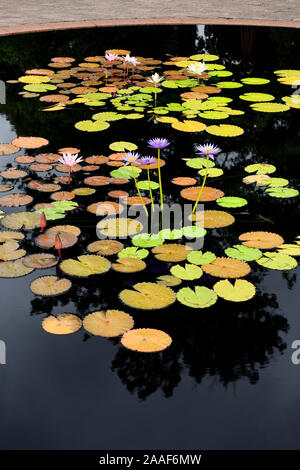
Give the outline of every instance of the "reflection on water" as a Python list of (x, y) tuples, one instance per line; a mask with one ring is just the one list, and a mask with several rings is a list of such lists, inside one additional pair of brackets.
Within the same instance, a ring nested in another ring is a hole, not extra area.
[[(165, 397), (176, 397), (175, 389), (187, 381), (187, 375), (194, 383), (201, 384), (210, 378), (214, 389), (225, 388), (245, 379), (252, 385), (258, 384), (266, 368), (275, 363), (289, 348), (286, 338), (290, 328), (289, 320), (281, 308), (278, 298), (284, 292), (299, 289), (298, 270), (276, 273), (264, 269), (253, 263), (249, 279), (257, 288), (257, 294), (252, 300), (238, 304), (226, 302), (221, 299), (213, 307), (199, 311), (187, 308), (178, 303), (164, 310), (147, 313), (123, 307), (118, 298), (119, 291), (141, 280), (139, 273), (126, 276), (116, 272), (86, 280), (73, 280), (72, 289), (67, 294), (52, 298), (32, 297), (26, 277), (19, 282), (26, 284), (28, 293), (25, 300), (32, 307), (28, 313), (36, 322), (51, 313), (71, 312), (82, 318), (90, 312), (107, 308), (126, 309), (134, 318), (136, 327), (160, 328), (173, 338), (172, 347), (157, 354), (136, 354), (120, 346), (119, 339), (97, 339), (99, 356), (105, 349), (104, 342), (113, 345), (112, 359), (103, 352), (102, 365), (108, 360), (112, 371), (110, 379), (119, 378), (120, 388), (118, 392), (121, 396), (126, 389), (142, 402), (157, 392)], [(136, 55), (161, 58), (168, 54), (183, 56), (205, 51), (218, 54), (222, 63), (232, 71), (237, 80), (242, 75), (271, 77), (273, 69), (297, 67), (296, 47), (299, 42), (299, 31), (242, 27), (181, 27), (120, 28), (117, 35), (114, 29), (61, 32), (0, 39), (0, 79), (14, 79), (29, 68), (47, 67), (48, 58), (59, 55), (81, 57), (102, 53), (106, 48), (123, 47), (133, 50)], [(248, 130), (243, 137), (231, 140), (214, 138), (214, 143), (222, 147), (224, 154), (217, 162), (224, 171), (224, 176), (217, 179), (216, 186), (230, 195), (245, 197), (249, 203), (245, 208), (235, 210), (236, 223), (229, 228), (210, 231), (206, 239), (207, 248), (220, 256), (229, 245), (235, 244), (239, 234), (251, 230), (262, 230), (280, 233), (290, 243), (299, 232), (298, 198), (274, 200), (265, 194), (263, 189), (247, 186), (241, 182), (246, 164), (262, 162), (276, 164), (278, 176), (288, 178), (292, 187), (298, 187), (300, 163), (298, 152), (299, 144), (298, 122), (295, 118), (296, 109), (283, 116), (264, 113), (251, 113), (237, 118), (236, 124)], [(40, 113), (38, 101), (19, 98), (12, 84), (7, 90), (7, 104), (0, 107), (0, 142), (9, 142), (16, 135), (36, 135), (47, 136), (51, 142), (46, 152), (56, 152), (59, 147), (71, 145), (82, 149), (83, 156), (102, 154), (115, 139), (133, 141), (145, 147), (145, 122), (114, 124), (113, 131), (86, 136), (74, 129), (74, 123), (84, 117), (82, 109), (74, 108), (58, 113)], [(163, 171), (168, 201), (179, 202), (178, 191), (166, 180), (176, 176), (194, 176), (193, 170), (186, 167), (181, 158), (192, 155), (195, 141), (199, 144), (199, 137), (181, 134), (168, 127), (168, 137), (172, 144), (163, 154), (168, 163)], [(64, 223), (78, 225), (82, 230), (79, 245), (65, 251), (65, 257), (77, 257), (96, 236), (95, 226), (97, 218), (86, 214), (84, 207), (94, 201), (92, 196), (86, 198), (77, 211), (68, 215)], [(169, 266), (153, 258), (149, 259), (149, 270), (143, 274), (143, 280), (152, 281), (154, 276), (169, 273)], [(29, 190), (25, 181), (17, 180), (14, 191), (25, 191), (34, 197), (34, 204), (45, 201), (43, 194)], [(152, 119), (147, 125), (147, 138), (155, 137), (161, 129)], [(27, 234), (26, 246), (30, 252), (36, 251), (33, 234)], [(94, 339), (82, 330), (76, 334), (87, 346)], [(200, 282), (211, 288), (215, 281), (205, 274)], [(19, 168), (12, 156), (0, 162), (1, 169), (8, 163)], [(267, 90), (271, 93), (277, 91), (279, 84), (273, 82)], [(230, 413), (234, 413), (236, 402), (232, 393)], [(76, 175), (76, 184), (80, 186), (85, 175)], [(184, 399), (187, 403), (192, 394), (192, 386), (186, 393)], [(264, 285), (279, 285), (281, 289), (273, 288), (267, 292)], [(104, 189), (97, 194), (98, 200), (107, 197)], [(55, 274), (57, 267), (46, 270), (47, 275)], [(49, 447), (55, 446), (56, 439), (51, 435)], [(35, 332), (30, 340), (39, 347)], [(20, 387), (28, 379), (21, 374)], [(33, 368), (26, 371), (29, 377), (35, 373)], [(51, 343), (51, 339), (47, 339), (51, 357)], [(190, 426), (190, 421), (183, 421), (183, 426)], [(234, 438), (239, 442), (239, 429)], [(33, 151), (27, 154), (36, 155), (40, 151)], [(71, 366), (62, 358), (63, 365)], [(37, 178), (33, 172), (28, 177)], [(25, 339), (18, 335), (20, 343)]]

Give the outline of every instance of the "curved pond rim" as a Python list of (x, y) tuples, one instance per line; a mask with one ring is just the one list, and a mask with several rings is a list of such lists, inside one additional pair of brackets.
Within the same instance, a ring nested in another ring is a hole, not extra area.
[(164, 18), (135, 18), (90, 20), (41, 23), (16, 25), (5, 27), (0, 27), (0, 36), (16, 35), (21, 34), (42, 32), (58, 30), (84, 29), (102, 27), (125, 26), (137, 26), (176, 25), (192, 25), (196, 24), (211, 25), (252, 26), (267, 26), (271, 27), (300, 28), (300, 21), (290, 21), (272, 20), (254, 19), (232, 18), (209, 18), (193, 17), (185, 18), (168, 17)]

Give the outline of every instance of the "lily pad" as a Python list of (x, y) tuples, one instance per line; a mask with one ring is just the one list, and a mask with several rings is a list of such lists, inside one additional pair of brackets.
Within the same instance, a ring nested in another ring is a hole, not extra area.
[(211, 306), (215, 304), (217, 300), (217, 294), (213, 290), (203, 286), (195, 286), (194, 290), (188, 287), (180, 289), (177, 294), (177, 300), (181, 303), (187, 306), (194, 308), (206, 308)]

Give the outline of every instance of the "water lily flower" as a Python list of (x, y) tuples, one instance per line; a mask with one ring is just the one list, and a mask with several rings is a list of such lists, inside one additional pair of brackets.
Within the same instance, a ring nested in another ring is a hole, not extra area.
[(155, 157), (147, 156), (146, 157), (142, 157), (137, 161), (135, 162), (141, 165), (149, 165), (153, 164), (157, 162), (157, 159)]
[(127, 54), (127, 55), (123, 57), (124, 61), (131, 64), (135, 67), (137, 65), (141, 63), (134, 57), (131, 57), (130, 54)]
[(158, 153), (158, 173), (160, 192), (160, 198), (161, 208), (163, 211), (163, 196), (162, 187), (160, 158), (160, 150), (166, 148), (171, 143), (165, 138), (155, 138), (148, 140), (148, 145), (149, 147), (157, 149)]
[(61, 252), (62, 246), (62, 242), (60, 237), (59, 234), (56, 234), (55, 239), (55, 248), (58, 252), (60, 259), (61, 257)]
[(221, 152), (221, 150), (219, 147), (215, 146), (212, 144), (207, 143), (203, 145), (197, 145), (195, 150), (196, 154), (209, 156), (212, 160), (214, 160), (214, 156)]
[(140, 156), (141, 155), (135, 152), (128, 152), (123, 158), (126, 162), (124, 166), (126, 166), (132, 163), (138, 163), (137, 160), (138, 160)]
[(206, 69), (207, 67), (205, 63), (201, 62), (195, 62), (195, 63), (188, 65), (187, 69), (188, 71), (189, 72), (197, 75), (201, 75)]
[(106, 53), (105, 55), (105, 59), (110, 62), (112, 62), (118, 59), (118, 55), (110, 53)]
[(146, 80), (155, 85), (156, 85), (162, 81), (163, 79), (164, 81), (164, 77), (159, 75), (160, 74), (157, 73), (153, 74), (150, 78), (149, 76)]
[(71, 176), (71, 171), (73, 166), (77, 164), (83, 160), (81, 157), (78, 157), (78, 154), (74, 154), (66, 153), (68, 154), (63, 153), (63, 157), (57, 160), (61, 163), (68, 166), (69, 168), (69, 186), (70, 188)]
[(153, 138), (148, 141), (148, 146), (152, 148), (161, 149), (162, 149), (170, 145), (170, 143), (167, 139), (163, 138)]
[(206, 166), (205, 173), (202, 185), (200, 189), (194, 206), (192, 211), (192, 215), (195, 212), (205, 185), (208, 173), (208, 169), (209, 165), (208, 164), (210, 159), (214, 160), (214, 156), (221, 152), (220, 148), (211, 144), (207, 143), (203, 145), (197, 145), (196, 148), (196, 153), (200, 155), (205, 155), (206, 157)]
[(47, 222), (46, 217), (44, 212), (42, 212), (39, 219), (39, 223), (41, 230), (41, 232), (43, 232), (47, 224)]

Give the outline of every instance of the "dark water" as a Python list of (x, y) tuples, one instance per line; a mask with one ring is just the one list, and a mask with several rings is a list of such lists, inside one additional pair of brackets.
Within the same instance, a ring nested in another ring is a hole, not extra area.
[[(0, 366), (0, 448), (8, 449), (298, 449), (300, 441), (299, 407), (300, 403), (300, 367), (291, 363), (291, 343), (300, 337), (299, 268), (282, 272), (263, 269), (254, 262), (248, 279), (257, 286), (257, 295), (251, 301), (235, 304), (219, 300), (213, 307), (197, 311), (177, 303), (166, 309), (149, 313), (125, 308), (134, 318), (136, 327), (160, 328), (173, 336), (172, 346), (163, 352), (154, 354), (136, 354), (122, 347), (118, 340), (107, 340), (87, 335), (83, 330), (64, 337), (47, 334), (41, 327), (41, 321), (50, 313), (71, 312), (83, 317), (88, 313), (103, 308), (123, 308), (117, 294), (124, 288), (141, 280), (149, 280), (168, 272), (169, 266), (150, 257), (148, 272), (128, 276), (118, 273), (92, 277), (89, 281), (74, 280), (72, 290), (68, 294), (49, 299), (35, 296), (29, 290), (30, 281), (42, 275), (55, 274), (54, 268), (13, 280), (1, 279), (0, 338), (7, 344), (7, 364)], [(262, 90), (280, 96), (291, 94), (291, 87), (277, 84), (272, 71), (281, 68), (299, 68), (299, 31), (269, 28), (211, 27), (113, 28), (39, 34), (0, 39), (0, 80), (14, 79), (30, 68), (45, 68), (52, 56), (72, 56), (80, 60), (89, 55), (101, 55), (108, 48), (119, 47), (131, 49), (134, 55), (164, 59), (167, 53), (183, 56), (205, 51), (219, 55), (221, 63), (234, 73), (234, 77), (253, 76), (272, 78), (272, 83)], [(280, 233), (289, 244), (299, 234), (299, 198), (283, 199), (269, 198), (262, 189), (247, 186), (241, 182), (246, 164), (262, 162), (277, 166), (276, 176), (290, 179), (290, 186), (299, 189), (299, 110), (293, 109), (283, 114), (248, 113), (233, 122), (247, 130), (243, 136), (231, 139), (213, 137), (212, 141), (225, 151), (217, 161), (225, 174), (214, 183), (228, 195), (246, 197), (249, 203), (245, 210), (232, 210), (237, 222), (231, 227), (211, 231), (204, 247), (221, 255), (226, 247), (236, 243), (238, 234), (250, 230), (262, 230)], [(55, 113), (40, 113), (38, 101), (21, 99), (18, 87), (10, 86), (7, 91), (7, 104), (0, 106), (0, 142), (9, 142), (17, 135), (41, 135), (51, 140), (46, 152), (55, 152), (62, 146), (78, 146), (84, 156), (108, 153), (108, 145), (117, 139), (138, 142), (141, 152), (146, 152), (146, 139), (164, 134), (173, 144), (163, 153), (168, 164), (163, 174), (164, 180), (180, 175), (194, 175), (195, 171), (186, 167), (180, 158), (193, 155), (193, 143), (203, 143), (203, 136), (181, 133), (142, 119), (133, 123), (114, 123), (109, 131), (88, 135), (73, 129), (74, 122), (84, 118), (82, 108)], [(77, 223), (83, 232), (79, 246), (64, 253), (69, 257), (82, 253), (89, 242), (95, 240), (96, 217), (83, 217), (82, 213), (66, 219), (64, 223)], [(166, 196), (177, 200), (179, 189), (167, 183)], [(1, 170), (10, 162), (15, 167), (14, 156), (0, 158)], [(28, 232), (26, 248), (35, 252), (32, 232)], [(27, 191), (25, 182), (18, 180), (14, 189)], [(33, 192), (35, 204), (48, 199)], [(226, 91), (221, 95), (238, 96), (239, 90)], [(97, 191), (97, 201), (105, 195), (106, 189)], [(76, 173), (76, 185), (81, 186), (82, 177)], [(93, 197), (79, 200), (84, 204), (91, 203)], [(208, 278), (203, 280), (209, 287), (215, 283)], [(241, 103), (232, 107), (242, 109)], [(44, 150), (27, 153), (34, 155)]]

